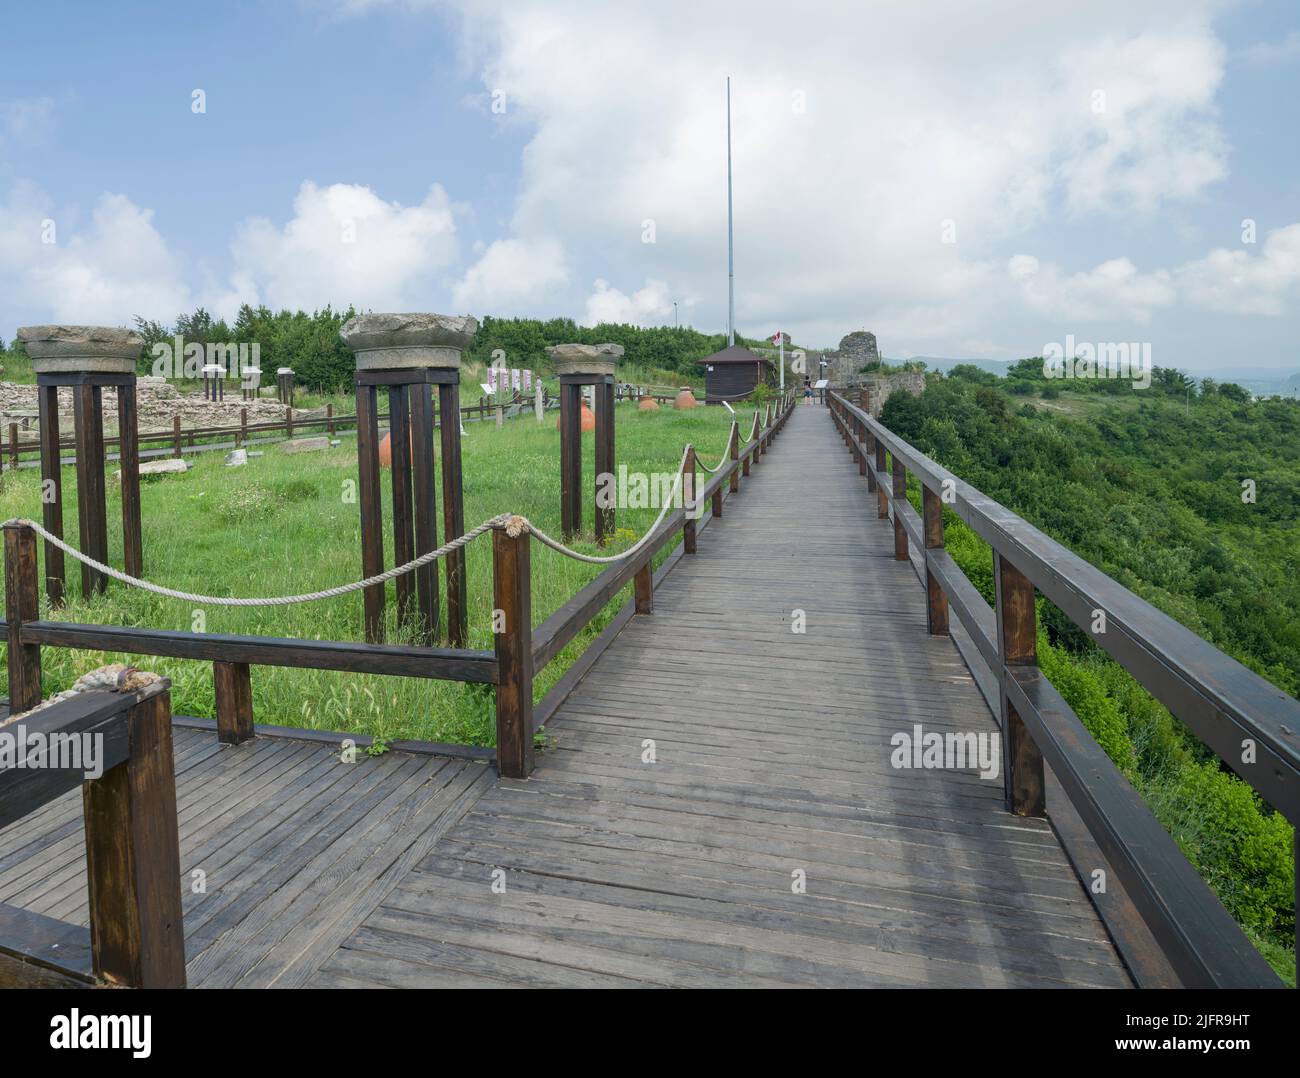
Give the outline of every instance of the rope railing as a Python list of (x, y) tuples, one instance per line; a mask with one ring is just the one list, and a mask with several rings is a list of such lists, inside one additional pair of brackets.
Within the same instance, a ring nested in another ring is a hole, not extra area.
[[(604, 556), (588, 555), (567, 546), (521, 516), (513, 514), (500, 514), (484, 521), (461, 536), (401, 565), (358, 581), (312, 592), (263, 598), (218, 596), (187, 592), (153, 583), (118, 570), (82, 552), (31, 519), (21, 518), (9, 520), (6, 524), (28, 527), (37, 535), (72, 558), (121, 583), (166, 597), (198, 604), (231, 607), (274, 607), (300, 604), (338, 597), (382, 584), (423, 567), (470, 543), (487, 532), (501, 527), (514, 538), (526, 530), (544, 545), (572, 559), (592, 564), (609, 564), (625, 560), (636, 554), (654, 535), (672, 508), (682, 487), (687, 451), (684, 450), (672, 487), (654, 523), (634, 545), (616, 555)], [(697, 502), (685, 507), (693, 509)]]
[(696, 456), (696, 463), (705, 471), (711, 474), (716, 474), (728, 460), (731, 452), (731, 434), (737, 429), (737, 424), (733, 419), (732, 429), (729, 433), (727, 446), (719, 460), (715, 466), (711, 467), (704, 463)]
[(214, 596), (186, 592), (150, 582), (118, 570), (99, 561), (77, 549), (32, 520), (23, 518), (7, 521), (6, 525), (27, 526), (39, 536), (76, 560), (120, 582), (155, 594), (199, 604), (234, 607), (264, 607), (293, 605), (337, 597), (382, 584), (431, 563), (468, 544), (481, 535), (495, 528), (519, 527), (515, 522), (527, 520), (507, 514), (502, 514), (485, 521), (461, 536), (432, 551), (401, 565), (359, 581), (313, 592), (265, 598)]

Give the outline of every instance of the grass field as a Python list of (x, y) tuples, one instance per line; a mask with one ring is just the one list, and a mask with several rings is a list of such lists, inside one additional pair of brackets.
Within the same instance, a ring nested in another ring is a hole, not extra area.
[[(145, 578), (184, 591), (223, 596), (271, 596), (315, 590), (361, 579), (359, 507), (344, 497), (357, 479), (355, 442), (347, 437), (338, 449), (288, 456), (272, 445), (245, 468), (226, 468), (221, 452), (193, 455), (189, 473), (142, 480)], [(253, 671), (254, 714), (256, 722), (369, 734), (381, 739), (411, 738), (490, 746), (495, 735), (491, 686), (263, 667)], [(335, 640), (362, 640), (362, 606), (360, 594), (295, 607), (259, 608), (194, 607), (111, 582), (107, 594), (88, 601), (80, 599), (80, 567), (68, 558), (66, 608), (41, 616), (88, 623)], [(466, 527), (503, 512), (524, 514), (552, 534), (559, 535), (559, 445), (554, 412), (540, 425), (529, 414), (504, 426), (470, 424), (462, 444)], [(628, 402), (617, 407), (617, 464), (633, 472), (675, 472), (685, 442), (694, 442), (704, 462), (713, 464), (725, 450), (732, 417), (722, 408), (641, 412)], [(211, 663), (44, 648), (43, 695), (67, 689), (78, 675), (107, 662), (126, 661), (171, 677), (175, 713), (211, 717), (214, 704)], [(532, 562), (532, 616), (536, 626), (600, 571), (534, 544)], [(491, 649), (491, 544), (486, 535), (467, 548), (470, 648)], [(0, 500), (2, 516), (40, 519), (39, 474), (25, 471), (4, 474)], [(536, 695), (539, 700), (627, 598), (630, 587), (537, 676)], [(652, 524), (658, 509), (618, 511), (615, 551), (633, 543)], [(120, 499), (109, 464), (109, 560), (121, 566)], [(75, 475), (64, 468), (64, 535), (77, 543)], [(583, 436), (584, 488), (594, 487), (592, 435)], [(588, 498), (583, 549), (602, 554), (590, 541), (591, 512)], [(390, 583), (390, 641), (400, 641)], [(742, 434), (748, 432), (753, 410), (738, 410)], [(390, 507), (389, 472), (383, 472), (386, 523)], [(392, 531), (386, 524), (386, 563), (392, 564)]]

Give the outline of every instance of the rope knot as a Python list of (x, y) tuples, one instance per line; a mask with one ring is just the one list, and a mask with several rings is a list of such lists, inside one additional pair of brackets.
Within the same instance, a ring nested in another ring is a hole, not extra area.
[(518, 515), (511, 515), (506, 517), (504, 522), (506, 534), (511, 538), (517, 538), (521, 535), (529, 531), (529, 523), (526, 517)]

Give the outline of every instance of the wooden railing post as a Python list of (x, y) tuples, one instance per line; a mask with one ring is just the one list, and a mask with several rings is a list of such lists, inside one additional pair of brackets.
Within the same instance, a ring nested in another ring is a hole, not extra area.
[[(876, 436), (868, 430), (865, 436), (865, 449), (864, 458), (869, 456), (873, 458), (878, 457)], [(868, 492), (875, 492), (877, 488), (877, 483), (875, 472), (869, 467), (866, 469)]]
[[(942, 502), (938, 494), (922, 482), (923, 534), (926, 551), (943, 548), (945, 544)], [(948, 635), (949, 627), (947, 598), (939, 582), (930, 569), (928, 552), (926, 562), (927, 606), (927, 620), (928, 632), (932, 635)]]
[(240, 414), (240, 428), (236, 440), (236, 448), (245, 446), (247, 441), (247, 407), (241, 407)]
[(1008, 809), (1017, 815), (1040, 817), (1045, 815), (1045, 789), (1042, 757), (1028, 730), (1009, 699), (1006, 689), (1007, 666), (1031, 666), (1036, 664), (1036, 617), (1034, 587), (1031, 581), (995, 550), (994, 567), (997, 606), (996, 611), (1000, 661), (1003, 669), (999, 671), (1004, 765), (1004, 786)]
[(897, 454), (892, 454), (893, 521), (894, 531), (895, 560), (908, 561), (908, 536), (902, 522), (901, 507), (906, 500), (907, 483), (905, 466)]
[(239, 744), (254, 737), (250, 668), (247, 663), (218, 662), (213, 663), (215, 702), (218, 741), (228, 744)]
[(7, 522), (4, 526), (5, 588), (9, 714), (29, 711), (41, 702), (41, 655), (39, 645), (25, 645), (21, 643), (21, 627), (24, 622), (39, 620), (39, 600), (36, 534), (28, 525)]
[(178, 459), (182, 457), (182, 438), (181, 419), (179, 415), (173, 416), (173, 456)]
[(683, 529), (683, 547), (686, 554), (696, 554), (696, 521), (693, 516), (695, 497), (696, 454), (693, 444), (688, 444), (685, 451), (682, 478), (682, 491), (683, 503), (686, 511)]
[(286, 405), (285, 412), (285, 419), (286, 439), (292, 439), (293, 435), (293, 409), (291, 405)]
[(525, 529), (517, 536), (511, 536), (504, 527), (493, 530), (494, 629), (498, 674), (496, 690), (496, 713), (497, 765), (501, 777), (527, 778), (534, 766), (533, 704), (533, 658), (531, 622), (530, 535)]
[(184, 988), (186, 979), (176, 796), (169, 692), (162, 691), (137, 702), (127, 711), (128, 759), (83, 785), (83, 800), (92, 956), (95, 973), (111, 984), (147, 988)]
[(644, 565), (635, 573), (634, 581), (635, 614), (653, 614), (653, 568), (651, 559), (647, 557)]
[(877, 439), (875, 448), (876, 464), (876, 469), (878, 476), (877, 494), (878, 498), (878, 518), (882, 519), (888, 517), (888, 498), (883, 483), (886, 466), (886, 449), (883, 441)]
[(9, 423), (9, 446), (10, 452), (11, 470), (17, 471), (19, 466), (19, 425), (15, 422)]
[[(738, 422), (733, 420), (729, 438), (729, 458), (733, 463), (737, 461), (739, 456), (739, 437)], [(739, 468), (733, 466), (729, 478), (729, 492), (734, 493), (739, 490), (740, 472)]]
[(854, 453), (858, 463), (860, 476), (868, 474), (866, 454), (863, 447), (865, 442), (866, 433), (864, 424), (855, 418), (854, 423), (856, 439)]
[(335, 434), (335, 425), (333, 415), (333, 408), (332, 403), (327, 403), (326, 408), (326, 423), (328, 435), (332, 438)]

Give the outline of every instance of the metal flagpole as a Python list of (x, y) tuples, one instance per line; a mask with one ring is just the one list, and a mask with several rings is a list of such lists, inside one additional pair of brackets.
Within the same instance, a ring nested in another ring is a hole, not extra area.
[(728, 213), (728, 258), (729, 292), (728, 346), (735, 345), (733, 225), (732, 184), (731, 137), (730, 79), (728, 75), (727, 80), (727, 191)]

